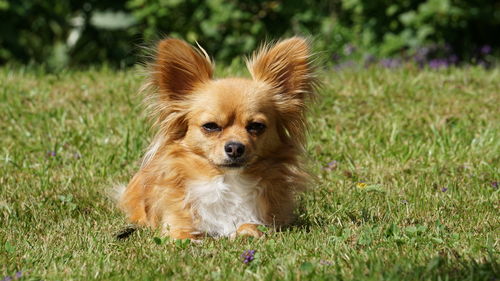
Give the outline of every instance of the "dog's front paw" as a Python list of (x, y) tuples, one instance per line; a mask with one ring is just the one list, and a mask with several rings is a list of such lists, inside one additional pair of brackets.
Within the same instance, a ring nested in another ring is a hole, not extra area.
[(194, 242), (201, 242), (201, 240), (206, 236), (202, 233), (194, 231), (180, 230), (171, 230), (168, 234), (170, 237), (177, 240), (177, 239), (181, 240), (185, 239), (189, 239)]
[(256, 238), (259, 238), (263, 236), (265, 234), (256, 227), (260, 226), (256, 224), (243, 224), (237, 229), (236, 234), (237, 235), (244, 236), (248, 236)]

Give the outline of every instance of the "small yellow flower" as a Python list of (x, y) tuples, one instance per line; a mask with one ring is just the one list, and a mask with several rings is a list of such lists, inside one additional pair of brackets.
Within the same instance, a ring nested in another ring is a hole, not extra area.
[(355, 185), (359, 188), (362, 189), (366, 188), (367, 184), (363, 182), (359, 182)]

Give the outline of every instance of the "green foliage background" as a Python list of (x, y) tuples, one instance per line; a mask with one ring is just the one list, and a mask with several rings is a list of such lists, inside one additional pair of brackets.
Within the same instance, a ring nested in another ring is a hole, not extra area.
[(305, 0), (276, 1), (212, 0), (134, 0), (120, 1), (76, 0), (72, 1), (46, 0), (21, 1), (17, 0), (0, 0), (0, 65), (9, 62), (32, 63), (42, 63), (54, 68), (68, 66), (106, 63), (119, 66), (128, 66), (136, 62), (141, 52), (140, 46), (150, 46), (153, 41), (163, 36), (181, 37), (192, 43), (198, 41), (211, 55), (226, 62), (235, 56), (248, 53), (266, 39), (272, 39), (297, 34), (309, 35), (315, 39), (316, 48), (327, 56), (341, 57), (352, 53), (346, 46), (354, 47), (359, 57), (368, 55), (382, 57), (411, 55), (419, 48), (430, 44), (446, 46), (463, 61), (474, 58), (482, 46), (490, 46), (496, 52), (500, 43), (500, 27), (500, 2), (487, 0)]

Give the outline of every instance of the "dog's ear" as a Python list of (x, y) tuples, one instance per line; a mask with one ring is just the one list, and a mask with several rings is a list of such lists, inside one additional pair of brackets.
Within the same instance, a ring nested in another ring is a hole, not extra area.
[(184, 41), (176, 39), (164, 39), (158, 43), (155, 63), (153, 73), (153, 83), (158, 87), (160, 96), (169, 100), (181, 100), (185, 95), (190, 93), (199, 84), (207, 81), (212, 78), (213, 67), (210, 59), (203, 49), (195, 49)]
[(307, 94), (312, 93), (313, 83), (313, 73), (310, 61), (310, 48), (307, 40), (299, 37), (293, 37), (279, 42), (273, 46), (265, 45), (253, 55), (251, 59), (247, 61), (247, 66), (254, 80), (264, 81), (271, 85), (285, 100), (296, 99), (302, 100)]
[(305, 143), (305, 132), (307, 128), (306, 124), (305, 113), (307, 107), (306, 99), (313, 97), (316, 82), (312, 65), (310, 59), (311, 59), (310, 48), (307, 40), (299, 37), (294, 37), (279, 42), (273, 46), (265, 45), (253, 55), (251, 59), (247, 61), (247, 66), (254, 80), (262, 81), (271, 86), (274, 103), (281, 119), (280, 123), (283, 129), (280, 135), (285, 142), (290, 143), (298, 147), (302, 147)]
[(196, 49), (184, 41), (176, 39), (164, 39), (157, 44), (155, 59), (151, 66), (151, 83), (146, 84), (145, 90), (151, 85), (155, 88), (154, 99), (145, 98), (154, 120), (154, 125), (159, 127), (158, 133), (149, 150), (146, 156), (147, 159), (152, 159), (161, 145), (182, 138), (185, 134), (187, 130), (187, 123), (186, 116), (189, 103), (187, 101), (190, 95), (197, 86), (206, 82), (212, 78), (213, 67), (209, 57), (202, 48)]

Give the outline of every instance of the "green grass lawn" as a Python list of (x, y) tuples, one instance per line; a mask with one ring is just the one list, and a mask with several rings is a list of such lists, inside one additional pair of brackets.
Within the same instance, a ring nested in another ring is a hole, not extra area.
[[(500, 179), (500, 69), (487, 71), (480, 68), (451, 69), (435, 71), (423, 71), (409, 67), (393, 70), (377, 68), (359, 71), (325, 72), (321, 76), (324, 86), (310, 116), (311, 126), (308, 149), (312, 169), (319, 179), (317, 184), (300, 197), (297, 224), (281, 232), (268, 230), (264, 239), (206, 240), (201, 244), (160, 239), (157, 231), (142, 228), (127, 239), (117, 240), (114, 235), (128, 223), (105, 193), (116, 183), (126, 183), (138, 167), (141, 155), (151, 135), (137, 94), (142, 78), (138, 71), (116, 71), (105, 69), (47, 74), (39, 70), (0, 68), (0, 278), (21, 272), (23, 280), (87, 280), (92, 279), (187, 280), (297, 280), (498, 280), (500, 273), (500, 191), (495, 185)], [(239, 256), (246, 250), (256, 250), (255, 259), (246, 266)], [(243, 74), (242, 68), (235, 68), (231, 74)]]

